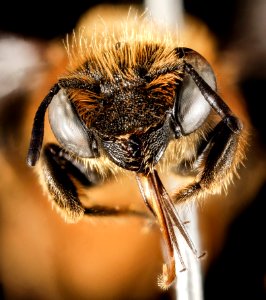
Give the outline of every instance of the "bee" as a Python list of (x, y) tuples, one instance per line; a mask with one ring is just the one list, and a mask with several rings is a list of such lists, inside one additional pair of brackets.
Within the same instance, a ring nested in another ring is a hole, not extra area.
[[(190, 48), (178, 47), (170, 37), (163, 38), (144, 32), (133, 31), (129, 33), (126, 28), (124, 35), (103, 34), (102, 39), (94, 38), (88, 40), (84, 35), (66, 44), (70, 60), (69, 67), (53, 86), (40, 104), (35, 115), (27, 158), (27, 164), (32, 167), (40, 160), (40, 173), (43, 184), (54, 206), (68, 223), (77, 223), (85, 214), (94, 215), (112, 215), (125, 213), (114, 208), (100, 205), (85, 208), (79, 197), (79, 188), (98, 184), (106, 173), (115, 175), (121, 172), (134, 174), (143, 200), (160, 227), (167, 255), (159, 283), (162, 288), (169, 288), (176, 277), (175, 253), (176, 252), (184, 271), (186, 267), (180, 250), (175, 228), (180, 232), (190, 249), (198, 258), (204, 255), (198, 252), (183, 222), (177, 212), (176, 205), (204, 197), (208, 194), (219, 193), (228, 186), (244, 158), (245, 139), (242, 122), (232, 111), (219, 95), (214, 71), (206, 59), (198, 52)], [(170, 195), (161, 180), (159, 173), (162, 168), (185, 174), (193, 174), (195, 180)], [(57, 142), (43, 145), (45, 117), (47, 109), (50, 126)]]

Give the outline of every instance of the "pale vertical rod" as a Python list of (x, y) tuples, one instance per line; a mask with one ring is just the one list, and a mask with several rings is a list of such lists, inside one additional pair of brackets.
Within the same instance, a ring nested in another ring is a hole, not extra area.
[[(178, 240), (180, 244), (180, 250), (183, 256), (187, 269), (185, 272), (178, 273), (178, 266), (176, 266), (177, 272), (177, 279), (175, 284), (176, 292), (176, 299), (181, 300), (203, 300), (202, 274), (201, 261), (197, 259), (190, 249), (188, 248), (186, 243), (181, 236)], [(189, 224), (186, 224), (187, 230), (199, 253), (201, 253), (201, 247), (200, 234), (198, 226), (198, 216), (197, 207), (190, 204), (189, 209), (183, 209), (178, 213), (183, 221), (189, 220)], [(176, 261), (178, 264), (178, 257), (176, 257)]]
[[(174, 287), (176, 300), (203, 300), (203, 292), (201, 264), (200, 263), (184, 241), (182, 235), (177, 239), (180, 243), (180, 249), (186, 264), (187, 268), (186, 272), (178, 273), (178, 271), (180, 266), (176, 265), (177, 275), (177, 279)], [(144, 4), (145, 8), (152, 19), (162, 30), (171, 30), (169, 31), (178, 30), (180, 34), (185, 27), (185, 18), (184, 5), (182, 0), (144, 0)], [(190, 222), (187, 226), (191, 237), (194, 243), (200, 248), (200, 233), (198, 227), (198, 216), (196, 207), (191, 207), (190, 205), (189, 214), (185, 214), (184, 211), (179, 213), (183, 221), (190, 220)], [(177, 264), (179, 261), (178, 257), (176, 257)], [(176, 231), (177, 236), (180, 234)], [(179, 211), (178, 206), (177, 209)]]
[(149, 14), (150, 14), (155, 22), (159, 25), (163, 25), (163, 27), (167, 27), (172, 30), (176, 29), (178, 27), (181, 31), (184, 27), (184, 12), (183, 1), (179, 0), (145, 0), (144, 3), (146, 9), (148, 9)]

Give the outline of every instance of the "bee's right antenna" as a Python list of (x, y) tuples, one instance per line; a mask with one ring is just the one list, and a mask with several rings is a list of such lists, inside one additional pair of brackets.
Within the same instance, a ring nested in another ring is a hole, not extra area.
[(32, 131), (31, 136), (30, 144), (27, 156), (27, 164), (30, 166), (35, 166), (35, 165), (39, 158), (42, 144), (43, 140), (44, 130), (44, 119), (46, 111), (54, 96), (59, 92), (60, 88), (58, 84), (58, 83), (53, 86), (48, 94), (43, 100), (40, 105), (35, 115)]

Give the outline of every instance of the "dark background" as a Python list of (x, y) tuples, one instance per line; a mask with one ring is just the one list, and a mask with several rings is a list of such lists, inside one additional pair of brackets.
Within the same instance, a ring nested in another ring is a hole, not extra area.
[[(0, 30), (9, 31), (22, 34), (26, 36), (37, 37), (45, 39), (49, 39), (60, 36), (64, 36), (66, 32), (72, 30), (79, 17), (84, 11), (93, 6), (100, 3), (125, 3), (140, 4), (144, 1), (95, 1), (97, 0), (83, 1), (79, 0), (75, 2), (67, 1), (55, 1), (47, 0), (38, 2), (26, 1), (5, 1), (4, 6), (1, 10), (0, 25)], [(236, 17), (239, 0), (229, 0), (217, 1), (203, 0), (199, 1), (195, 0), (184, 0), (185, 9), (190, 13), (203, 19), (210, 28), (219, 36), (222, 46), (229, 42), (232, 37), (232, 26)]]
[[(266, 279), (266, 249), (262, 242), (265, 238), (266, 190), (265, 185), (254, 198), (250, 206), (237, 217), (231, 225), (225, 246), (218, 259), (211, 267), (206, 277), (204, 286), (205, 300), (232, 299), (250, 299), (255, 300), (266, 299), (265, 293)], [(253, 124), (259, 134), (263, 147), (265, 147), (265, 131), (263, 101), (265, 104), (266, 72), (264, 67), (266, 60), (266, 50), (260, 40), (266, 37), (255, 34), (256, 38), (252, 39), (254, 35), (252, 31), (257, 27), (247, 18), (253, 7), (262, 2), (258, 0), (254, 1), (225, 0), (221, 1), (201, 0), (185, 0), (184, 5), (187, 12), (202, 19), (217, 36), (221, 52), (233, 48), (247, 58), (244, 62), (259, 67), (254, 67), (240, 78), (239, 84), (245, 97)], [(32, 37), (47, 40), (59, 37), (64, 37), (67, 32), (71, 31), (82, 13), (92, 6), (103, 2), (101, 1), (55, 1), (48, 0), (35, 2), (27, 1), (5, 1), (5, 8), (1, 7), (0, 20), (0, 31), (20, 34), (26, 37)], [(109, 1), (109, 3), (141, 3), (141, 1)], [(253, 44), (260, 47), (259, 56), (256, 49), (251, 48)], [(251, 51), (253, 61), (247, 61)], [(263, 26), (263, 20), (258, 19), (257, 22)], [(266, 20), (266, 12), (264, 15)]]

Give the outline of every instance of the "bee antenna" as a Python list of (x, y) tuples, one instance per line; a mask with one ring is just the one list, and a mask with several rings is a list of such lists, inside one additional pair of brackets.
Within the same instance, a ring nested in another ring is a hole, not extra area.
[(35, 165), (39, 158), (43, 140), (44, 130), (44, 119), (46, 111), (54, 96), (59, 92), (60, 88), (60, 87), (57, 82), (53, 87), (52, 87), (50, 91), (41, 103), (35, 115), (31, 136), (30, 145), (28, 150), (27, 159), (27, 164), (30, 166), (35, 166)]

